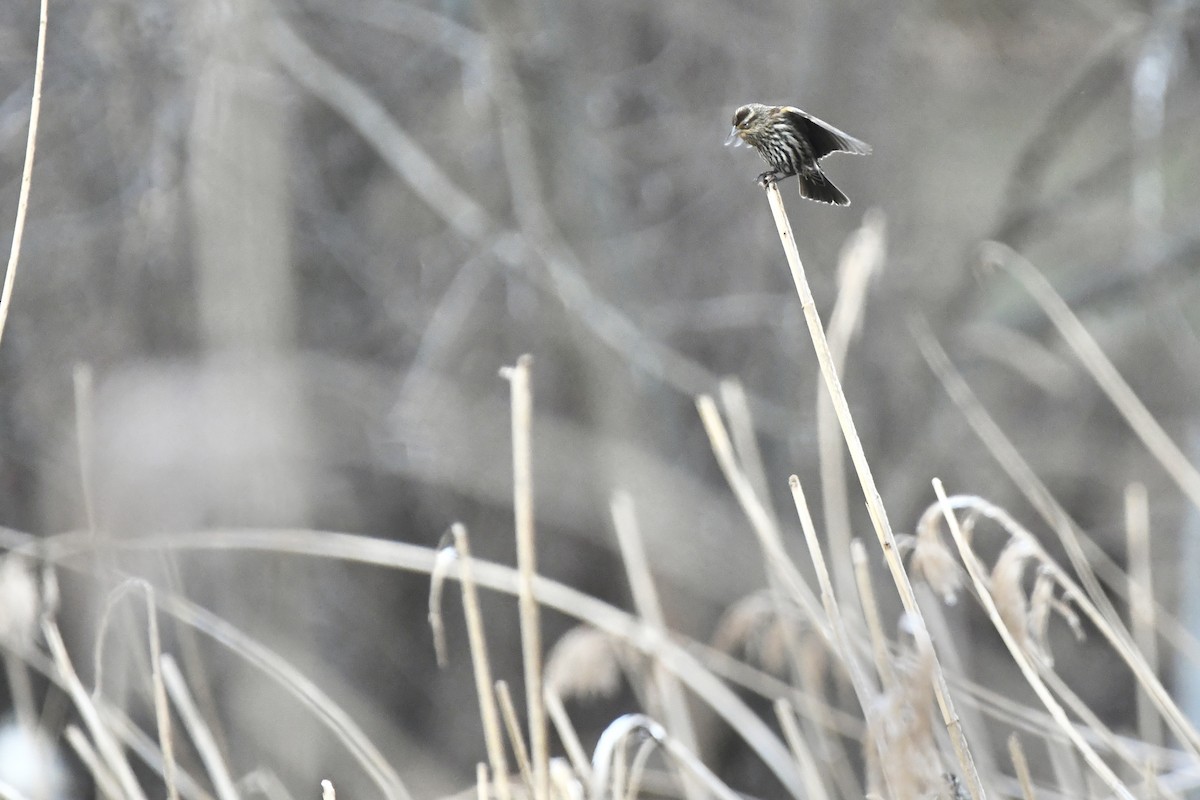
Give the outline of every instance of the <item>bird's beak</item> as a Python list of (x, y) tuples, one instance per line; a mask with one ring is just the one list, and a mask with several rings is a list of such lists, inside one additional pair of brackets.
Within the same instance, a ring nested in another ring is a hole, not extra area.
[(744, 143), (739, 135), (736, 127), (732, 127), (729, 135), (725, 141), (725, 146), (733, 145), (735, 147), (741, 147)]

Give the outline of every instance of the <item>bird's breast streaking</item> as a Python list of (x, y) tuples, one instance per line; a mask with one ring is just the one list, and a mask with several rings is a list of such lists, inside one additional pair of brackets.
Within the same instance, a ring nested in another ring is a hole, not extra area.
[(768, 106), (757, 102), (739, 107), (733, 116), (733, 127), (725, 144), (747, 144), (755, 148), (772, 169), (758, 176), (758, 182), (765, 187), (768, 183), (797, 175), (801, 196), (814, 201), (842, 206), (849, 205), (850, 201), (821, 170), (820, 160), (832, 152), (866, 155), (872, 151), (869, 145), (818, 119), (797, 108), (789, 106)]

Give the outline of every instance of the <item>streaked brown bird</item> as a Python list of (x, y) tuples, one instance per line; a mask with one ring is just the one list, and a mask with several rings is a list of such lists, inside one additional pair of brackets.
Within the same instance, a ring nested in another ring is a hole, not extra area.
[(798, 177), (800, 196), (814, 201), (841, 206), (849, 205), (850, 201), (821, 170), (820, 160), (834, 151), (866, 156), (872, 152), (869, 145), (795, 107), (752, 103), (739, 107), (733, 116), (733, 127), (725, 144), (740, 146), (743, 142), (755, 148), (772, 169), (760, 175), (757, 180), (765, 188), (768, 184), (794, 175)]

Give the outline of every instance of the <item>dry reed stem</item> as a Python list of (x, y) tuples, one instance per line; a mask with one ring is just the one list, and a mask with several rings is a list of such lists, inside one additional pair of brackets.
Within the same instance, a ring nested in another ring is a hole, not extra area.
[[(862, 226), (848, 237), (840, 254), (838, 270), (838, 294), (830, 317), (828, 337), (833, 366), (838, 375), (843, 370), (850, 342), (861, 327), (867, 287), (873, 276), (883, 265), (885, 240), (885, 218), (881, 211), (872, 208), (864, 217)], [(827, 541), (832, 554), (834, 582), (844, 601), (851, 596), (854, 582), (849, 563), (844, 557), (849, 548), (852, 536), (847, 481), (844, 465), (844, 451), (840, 444), (831, 401), (827, 393), (818, 387), (816, 412), (821, 494)]]
[(772, 516), (778, 528), (778, 522), (770, 501), (771, 493), (760, 448), (759, 449), (753, 417), (743, 384), (737, 378), (723, 378), (719, 384), (719, 395), (728, 418), (735, 454), (757, 496), (763, 499), (765, 510)]
[(934, 478), (933, 485), (949, 529), (984, 609), (1004, 641), (1026, 680), (1052, 716), (1095, 772), (1116, 795), (1127, 800), (1134, 800), (1133, 795), (1076, 729), (1057, 700), (1038, 674), (1037, 670), (1002, 619), (987, 583), (986, 575), (960, 528), (956, 515), (948, 500), (940, 481)]
[(25, 154), (13, 233), (3, 286), (0, 292), (0, 340), (5, 330), (23, 241), (26, 223), (39, 124), (43, 81), (48, 13), (48, 0), (41, 0), (40, 7), (38, 35), (32, 96)]
[(166, 688), (203, 764), (219, 800), (237, 800), (239, 793), (210, 729), (200, 712), (181, 672), (171, 656), (166, 654), (162, 659), (162, 674)]
[(1141, 401), (1078, 318), (1045, 277), (1033, 264), (1002, 243), (991, 242), (984, 245), (983, 258), (1007, 270), (1035, 300), (1103, 391), (1113, 403), (1147, 448), (1159, 461), (1193, 505), (1200, 510), (1200, 472), (1174, 442)]
[[(611, 499), (610, 506), (614, 528), (630, 585), (635, 608), (651, 629), (664, 638), (669, 632), (646, 556), (632, 498), (628, 492), (616, 491)], [(656, 661), (653, 666), (653, 682), (662, 705), (662, 714), (674, 736), (693, 752), (698, 750), (695, 732), (685, 696), (677, 680)], [(681, 773), (681, 784), (689, 800), (700, 800), (702, 795), (698, 786)], [(752, 427), (748, 433), (753, 437)]]
[(870, 637), (874, 658), (882, 689), (886, 692), (896, 684), (896, 677), (888, 647), (888, 641), (883, 629), (873, 588), (865, 548), (859, 539), (850, 540), (851, 559), (861, 607)]
[(121, 800), (124, 796), (118, 781), (107, 768), (97, 752), (81, 729), (74, 725), (68, 725), (65, 730), (64, 735), (69, 745), (83, 764), (95, 782), (97, 790), (109, 800)]
[(90, 365), (78, 362), (73, 369), (73, 381), (77, 454), (79, 462), (80, 484), (87, 528), (97, 534), (97, 522), (95, 508), (93, 469), (94, 422), (93, 418), (94, 404), (94, 388), (93, 375)]
[(154, 703), (156, 722), (164, 765), (164, 779), (169, 800), (178, 800), (178, 791), (176, 783), (177, 764), (175, 758), (166, 688), (164, 684), (161, 645), (154, 591), (150, 583), (142, 581), (142, 587), (146, 595), (148, 644), (150, 652), (152, 692)]
[(730, 439), (714, 400), (706, 395), (699, 395), (696, 400), (697, 408), (718, 464), (758, 539), (768, 574), (777, 576), (788, 595), (804, 613), (832, 653), (838, 652), (829, 628), (829, 621), (825, 619), (811, 590), (795, 566), (783, 545), (772, 515), (758, 496), (737, 459)]
[[(791, 761), (788, 749), (754, 711), (683, 646), (671, 640), (656, 639), (635, 617), (602, 601), (539, 575), (533, 583), (538, 602), (626, 641), (644, 655), (658, 659), (734, 730), (794, 797), (803, 797), (803, 782)], [(154, 535), (105, 544), (116, 551), (175, 550), (289, 553), (429, 574), (436, 554), (427, 547), (330, 531), (294, 530), (230, 530), (210, 529), (198, 532)], [(349, 719), (331, 717), (341, 711), (326, 698), (316, 703), (309, 696), (321, 696), (320, 690), (288, 665), (221, 619), (179, 596), (160, 593), (160, 610), (197, 627), (265, 672), (327, 722), (347, 746), (385, 790), (386, 796), (408, 797), (399, 778), (387, 769), (387, 762), (362, 737)], [(95, 547), (86, 533), (75, 532), (37, 539), (0, 527), (0, 545), (58, 563), (94, 553)], [(515, 596), (518, 582), (516, 570), (503, 565), (475, 560), (476, 585)]]
[(780, 697), (774, 703), (775, 713), (790, 749), (800, 766), (801, 773), (805, 780), (808, 792), (805, 800), (829, 800), (829, 795), (821, 778), (821, 772), (816, 759), (801, 734), (794, 706), (785, 698)]
[(518, 358), (515, 366), (502, 369), (502, 375), (510, 382), (512, 409), (512, 425), (514, 488), (514, 509), (518, 568), (521, 578), (518, 595), (530, 747), (534, 778), (532, 789), (534, 800), (550, 800), (548, 768), (549, 752), (547, 722), (543, 704), (542, 667), (542, 649), (539, 610), (533, 587), (537, 570), (536, 563), (532, 454), (532, 392), (530, 387), (532, 358), (526, 353)]
[[(783, 248), (785, 252), (813, 343), (820, 369), (854, 464), (879, 541), (905, 610), (917, 618), (921, 617), (909, 579), (898, 553), (895, 538), (852, 417), (805, 274), (788, 217), (777, 185), (773, 181), (767, 185), (766, 192)], [(944, 676), (935, 656), (935, 694), (970, 793), (973, 800), (982, 800), (985, 794), (946, 685)]]
[[(1146, 761), (1142, 759), (1096, 715), (1057, 673), (1047, 665), (1039, 664), (1039, 674), (1051, 690), (1058, 695), (1069, 709), (1079, 717), (1081, 728), (1088, 731), (1089, 738), (1097, 740), (1099, 745), (1122, 760), (1137, 774), (1145, 771)], [(1174, 798), (1178, 800), (1179, 795), (1162, 785), (1157, 774), (1146, 775), (1146, 781), (1156, 797)]]
[(1028, 765), (1020, 740), (1016, 733), (1012, 733), (1008, 740), (1008, 747), (1013, 766), (1022, 791), (1023, 800), (1036, 800), (1036, 798)]
[[(1120, 597), (1128, 599), (1128, 578), (1107, 553), (1083, 532), (1036, 474), (982, 405), (976, 395), (953, 365), (923, 319), (913, 318), (910, 327), (924, 358), (978, 437), (1033, 507), (1058, 537), (1077, 575), (1105, 618), (1128, 638), (1119, 616), (1096, 579), (1098, 575), (1107, 587)], [(1155, 610), (1160, 634), (1194, 664), (1200, 665), (1200, 641), (1156, 601)]]
[(507, 682), (503, 680), (497, 680), (495, 684), (495, 693), (503, 722), (509, 738), (514, 756), (520, 773), (530, 793), (532, 794), (534, 778), (528, 753)]
[(574, 726), (571, 722), (561, 698), (551, 685), (545, 688), (545, 705), (551, 721), (555, 727), (571, 765), (582, 782), (587, 783), (591, 780), (591, 767)]
[(509, 800), (508, 766), (503, 743), (503, 736), (492, 688), (493, 682), (481, 611), (473, 570), (474, 565), (470, 551), (469, 538), (465, 526), (456, 522), (451, 529), (455, 549), (458, 553), (459, 577), (476, 689), (487, 753), (499, 800)]
[(480, 762), (476, 764), (476, 800), (491, 800), (490, 795), (490, 789), (488, 772), (488, 768), (486, 764)]
[(333, 783), (327, 779), (323, 779), (320, 783), (322, 791), (322, 800), (336, 800), (336, 792)]
[[(1150, 525), (1147, 492), (1144, 484), (1133, 482), (1126, 487), (1125, 500), (1127, 545), (1129, 568), (1129, 595), (1131, 624), (1134, 640), (1149, 669), (1158, 675), (1159, 666), (1150, 551)], [(1136, 701), (1139, 738), (1154, 745), (1161, 745), (1163, 741), (1161, 724), (1144, 689), (1139, 686)]]
[(128, 800), (147, 800), (122, 750), (101, 718), (97, 707), (79, 679), (70, 659), (56, 624), (50, 618), (42, 622), (43, 634), (58, 672), (66, 689), (92, 738), (99, 759), (112, 776), (120, 791), (116, 796)]
[(837, 650), (842, 659), (867, 722), (868, 735), (873, 734), (875, 738), (866, 745), (869, 760), (871, 752), (878, 756), (878, 765), (888, 787), (893, 786), (892, 770), (898, 767), (888, 756), (886, 742), (882, 735), (882, 726), (878, 724), (877, 688), (864, 672), (856, 656), (849, 632), (843, 619), (802, 487), (797, 476), (793, 475), (788, 478), (795, 506), (816, 573), (821, 592), (821, 599), (830, 621)]

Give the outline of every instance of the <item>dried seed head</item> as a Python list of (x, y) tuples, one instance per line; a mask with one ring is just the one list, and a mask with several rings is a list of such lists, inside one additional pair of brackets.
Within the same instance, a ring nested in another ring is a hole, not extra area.
[[(908, 644), (902, 646), (896, 662), (897, 683), (880, 697), (878, 705), (867, 718), (873, 734), (867, 737), (868, 744), (881, 741), (884, 751), (878, 757), (886, 760), (890, 787), (896, 797), (927, 797), (936, 794), (944, 785), (943, 770), (935, 739), (932, 715), (934, 655), (931, 641), (920, 620), (907, 615), (901, 618), (900, 628), (911, 635)], [(880, 776), (875, 774), (873, 786), (883, 785)]]
[(799, 650), (805, 662), (824, 664), (824, 651), (809, 640), (813, 639), (799, 615), (788, 614), (794, 607), (784, 604), (782, 617), (777, 602), (769, 591), (759, 591), (745, 597), (729, 607), (718, 623), (712, 642), (715, 648), (731, 654), (740, 652), (767, 670), (777, 674), (785, 674), (789, 667), (789, 652), (794, 647)]
[(957, 603), (957, 593), (962, 588), (963, 576), (958, 560), (945, 543), (940, 532), (940, 509), (937, 514), (926, 513), (919, 523), (909, 564), (915, 574), (922, 578), (943, 600), (948, 606)]
[(1026, 563), (1037, 554), (1036, 548), (1027, 540), (1021, 537), (1014, 537), (1002, 550), (992, 570), (990, 581), (990, 588), (999, 614), (1022, 648), (1028, 652), (1040, 655), (1029, 634), (1029, 605), (1022, 582)]
[(586, 698), (615, 695), (619, 688), (622, 669), (621, 656), (614, 641), (606, 634), (587, 625), (580, 625), (567, 632), (554, 646), (549, 653), (545, 670), (546, 687), (565, 699), (572, 697)]

